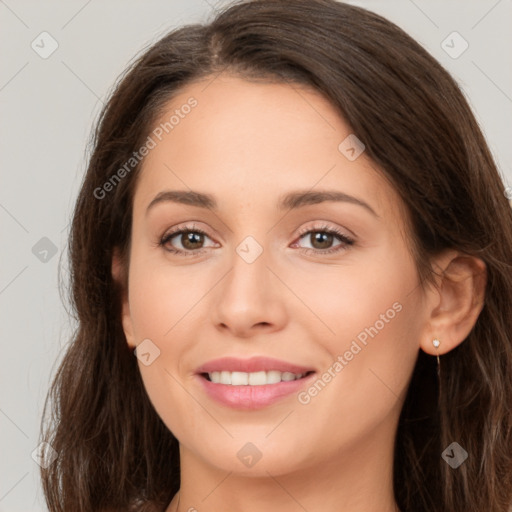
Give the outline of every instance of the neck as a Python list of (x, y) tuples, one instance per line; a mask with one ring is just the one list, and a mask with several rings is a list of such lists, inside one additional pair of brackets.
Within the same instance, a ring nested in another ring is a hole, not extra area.
[[(245, 476), (232, 471), (219, 469), (207, 464), (185, 448), (181, 446), (181, 490), (173, 499), (166, 512), (212, 512), (229, 508), (230, 512), (255, 512), (263, 510), (270, 512), (296, 512), (300, 510), (330, 512), (398, 512), (393, 491), (393, 438), (387, 438), (376, 430), (341, 452), (334, 453), (330, 460), (324, 460), (285, 474), (273, 474), (272, 468), (259, 467), (258, 476)], [(381, 429), (382, 434), (393, 430)]]

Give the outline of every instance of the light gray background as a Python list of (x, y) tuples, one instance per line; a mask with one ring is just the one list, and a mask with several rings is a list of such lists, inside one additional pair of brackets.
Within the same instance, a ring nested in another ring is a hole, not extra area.
[[(118, 75), (141, 48), (176, 26), (209, 20), (220, 2), (202, 0), (102, 1), (44, 1), (0, 0), (2, 64), (0, 71), (1, 135), (0, 156), (1, 160), (0, 217), (3, 247), (0, 271), (0, 307), (2, 332), (0, 368), (0, 512), (35, 511), (46, 510), (39, 485), (38, 467), (30, 456), (38, 443), (39, 425), (43, 402), (55, 365), (68, 341), (72, 326), (58, 292), (59, 260), (62, 280), (67, 281), (66, 246), (69, 220), (85, 165), (85, 149), (91, 128), (108, 91)], [(419, 0), (361, 0), (349, 2), (380, 13), (403, 28), (430, 51), (456, 78), (465, 92), (484, 131), (507, 186), (512, 186), (512, 78), (511, 59), (512, 35), (509, 28), (512, 17), (512, 0), (435, 1)], [(440, 45), (452, 31), (458, 31), (470, 46), (457, 60), (450, 57)], [(41, 58), (30, 46), (44, 30), (58, 42), (58, 49), (46, 59)], [(56, 248), (56, 255), (32, 248), (45, 236)]]

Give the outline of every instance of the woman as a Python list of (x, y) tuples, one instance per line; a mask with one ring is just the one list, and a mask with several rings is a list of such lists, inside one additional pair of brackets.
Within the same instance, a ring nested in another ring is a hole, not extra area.
[(206, 25), (186, 26), (169, 34), (147, 50), (121, 79), (97, 123), (92, 156), (76, 205), (70, 243), (73, 297), (79, 326), (51, 389), (51, 414), (42, 436), (58, 453), (58, 459), (41, 473), (49, 510), (268, 511), (507, 511), (512, 501), (512, 214), (498, 172), (471, 110), (453, 79), (429, 54), (399, 28), (374, 13), (330, 0), (256, 1), (235, 3)]

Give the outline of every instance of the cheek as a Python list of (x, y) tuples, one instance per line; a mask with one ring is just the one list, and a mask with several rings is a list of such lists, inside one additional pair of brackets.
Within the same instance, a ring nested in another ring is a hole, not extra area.
[(376, 252), (362, 264), (324, 268), (297, 281), (302, 289), (297, 292), (307, 298), (307, 304), (316, 317), (309, 315), (309, 323), (319, 334), (317, 341), (328, 355), (325, 361), (326, 371), (341, 359), (342, 370), (337, 366), (339, 377), (333, 379), (333, 385), (329, 384), (332, 394), (322, 392), (322, 400), (333, 401), (342, 396), (356, 409), (370, 397), (380, 396), (388, 406), (406, 389), (418, 353), (421, 324), (421, 296), (415, 264), (404, 248), (394, 249), (385, 246), (382, 251)]
[(180, 363), (190, 344), (190, 320), (193, 316), (192, 304), (197, 301), (198, 288), (184, 286), (179, 293), (175, 292), (176, 288), (180, 289), (180, 283), (173, 279), (165, 272), (152, 265), (138, 267), (134, 265), (134, 269), (130, 283), (130, 309), (134, 334), (138, 343), (148, 339), (157, 346), (158, 354), (150, 364), (146, 365), (139, 361), (138, 365), (147, 395), (157, 413), (169, 430), (180, 440), (194, 435), (198, 423), (195, 414), (191, 410), (195, 404), (184, 389), (188, 383), (183, 382), (180, 372)]
[(135, 254), (130, 269), (130, 311), (134, 333), (137, 344), (146, 339), (151, 340), (159, 350), (159, 354), (149, 366), (139, 362), (139, 368), (148, 397), (162, 420), (178, 439), (202, 438), (198, 432), (199, 419), (204, 418), (204, 410), (192, 399), (188, 391), (190, 375), (182, 373), (183, 367), (187, 367), (187, 363), (190, 353), (198, 338), (194, 333), (194, 326), (202, 325), (199, 316), (201, 310), (200, 303), (208, 289), (208, 275), (184, 266), (169, 268), (169, 264), (162, 258), (145, 258)]
[(165, 341), (175, 334), (176, 329), (182, 321), (189, 323), (194, 320), (195, 309), (209, 288), (204, 273), (200, 275), (190, 267), (183, 266), (170, 269), (166, 262), (158, 261), (154, 258), (145, 265), (133, 263), (133, 271), (130, 276), (130, 310), (135, 334), (141, 339), (147, 338)]
[(365, 338), (371, 338), (369, 331), (375, 336), (386, 338), (385, 333), (393, 333), (393, 338), (404, 329), (408, 329), (406, 319), (415, 314), (409, 308), (418, 307), (418, 278), (415, 265), (409, 254), (404, 247), (387, 244), (376, 250), (362, 251), (347, 255), (347, 259), (340, 264), (311, 266), (293, 270), (293, 288), (297, 295), (302, 298), (312, 314), (304, 316), (311, 325), (318, 325), (319, 333), (326, 334), (325, 339), (333, 353), (343, 349), (345, 344), (358, 337), (364, 344)]
[(318, 315), (334, 332), (317, 338), (318, 346), (322, 345), (324, 350), (324, 371), (316, 382), (301, 395), (299, 413), (304, 414), (313, 432), (337, 445), (356, 443), (357, 439), (372, 435), (391, 415), (399, 413), (418, 354), (421, 323), (418, 319), (418, 309), (421, 305), (419, 290), (410, 291), (415, 278), (414, 269), (398, 265), (385, 267), (379, 265), (374, 268), (367, 266), (359, 272), (339, 273), (337, 287), (334, 277), (326, 280), (324, 289), (309, 287), (308, 302)]

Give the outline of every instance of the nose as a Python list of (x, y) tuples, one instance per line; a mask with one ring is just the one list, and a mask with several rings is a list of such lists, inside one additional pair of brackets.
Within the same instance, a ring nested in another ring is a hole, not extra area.
[(237, 338), (249, 338), (260, 333), (270, 333), (280, 330), (287, 324), (287, 314), (285, 305), (286, 295), (286, 290), (275, 274), (267, 265), (267, 259), (264, 251), (256, 260), (250, 263), (242, 258), (235, 252), (231, 269), (216, 288), (218, 292), (214, 298), (213, 319), (215, 325), (220, 331), (229, 332)]

